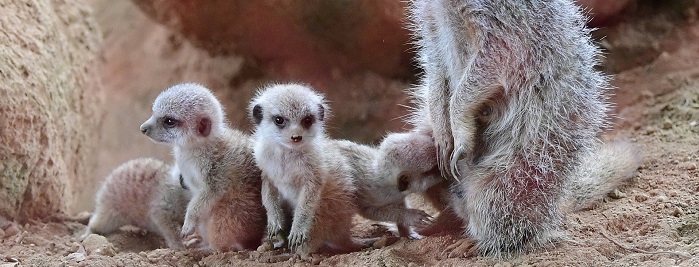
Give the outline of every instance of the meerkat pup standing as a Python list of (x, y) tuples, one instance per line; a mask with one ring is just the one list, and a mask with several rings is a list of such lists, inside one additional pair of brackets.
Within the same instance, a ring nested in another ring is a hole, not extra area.
[(151, 117), (141, 125), (141, 131), (155, 142), (168, 144), (173, 146), (175, 161), (183, 176), (185, 185), (191, 190), (192, 198), (188, 204), (181, 233), (183, 237), (194, 233), (195, 228), (213, 250), (240, 250), (254, 248), (260, 244), (264, 231), (265, 217), (260, 194), (260, 171), (255, 165), (252, 153), (252, 142), (249, 136), (227, 126), (221, 105), (214, 95), (206, 88), (198, 84), (186, 83), (172, 86), (161, 93), (153, 103)]
[(435, 141), (440, 171), (458, 180), (450, 189), (450, 206), (464, 221), (468, 236), (474, 240), (476, 249), (482, 253), (499, 257), (517, 254), (550, 244), (560, 237), (564, 215), (559, 204), (564, 196), (564, 188), (584, 156), (594, 149), (608, 110), (606, 91), (609, 87), (607, 77), (594, 69), (600, 51), (594, 46), (579, 7), (570, 0), (534, 0), (530, 1), (508, 0), (481, 1), (465, 0), (412, 0), (411, 17), (417, 40), (419, 61), (425, 71), (423, 80), (414, 93), (419, 103), (415, 128), (430, 127)]
[(181, 187), (179, 170), (175, 167), (171, 167), (161, 161), (149, 158), (138, 158), (124, 163), (111, 172), (106, 178), (96, 196), (96, 205), (95, 212), (91, 217), (83, 237), (93, 233), (104, 235), (112, 232), (125, 225), (132, 225), (151, 232), (158, 234), (164, 238), (168, 247), (174, 249), (180, 249), (184, 247), (179, 235), (184, 218), (186, 207), (191, 195), (189, 191)]
[(352, 217), (357, 211), (355, 204), (356, 186), (349, 163), (342, 157), (342, 153), (334, 146), (327, 144), (332, 141), (324, 133), (324, 123), (328, 113), (328, 108), (322, 95), (305, 86), (296, 84), (279, 84), (261, 89), (249, 105), (250, 117), (256, 126), (254, 133), (254, 153), (256, 161), (262, 172), (262, 201), (268, 213), (267, 233), (270, 237), (278, 235), (290, 227), (288, 238), (288, 244), (300, 257), (305, 258), (321, 249), (328, 249), (334, 252), (346, 252), (358, 250), (364, 245), (351, 237)]

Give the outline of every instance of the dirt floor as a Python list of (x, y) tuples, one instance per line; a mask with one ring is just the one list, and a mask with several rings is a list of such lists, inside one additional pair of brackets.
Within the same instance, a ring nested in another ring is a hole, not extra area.
[[(699, 22), (690, 15), (685, 21), (668, 26), (667, 18), (659, 18), (652, 22), (621, 25), (604, 31), (611, 36), (602, 43), (609, 53), (604, 69), (614, 74), (614, 84), (618, 89), (614, 100), (619, 106), (615, 129), (606, 134), (607, 138), (627, 137), (643, 148), (645, 159), (637, 177), (592, 209), (568, 215), (565, 227), (568, 237), (554, 248), (524, 255), (510, 260), (499, 260), (486, 257), (456, 258), (448, 259), (442, 255), (446, 248), (458, 238), (453, 236), (433, 236), (418, 240), (402, 239), (392, 245), (353, 253), (319, 258), (314, 262), (323, 265), (387, 266), (418, 266), (427, 265), (450, 266), (657, 266), (699, 266)], [(268, 265), (268, 255), (254, 251), (206, 255), (198, 252), (163, 249), (164, 243), (154, 236), (135, 229), (129, 229), (110, 235), (105, 239), (93, 236), (81, 242), (78, 237), (84, 231), (86, 214), (72, 220), (59, 219), (21, 224), (0, 220), (0, 266), (249, 266)], [(355, 235), (366, 236), (384, 233), (383, 228), (361, 220), (355, 229)], [(622, 47), (652, 47), (640, 56), (620, 56)], [(271, 265), (279, 266), (312, 264), (307, 262), (285, 261)], [(659, 31), (649, 38), (639, 30), (649, 28)], [(646, 27), (649, 25), (664, 25), (667, 27)], [(641, 58), (642, 62), (628, 63)]]

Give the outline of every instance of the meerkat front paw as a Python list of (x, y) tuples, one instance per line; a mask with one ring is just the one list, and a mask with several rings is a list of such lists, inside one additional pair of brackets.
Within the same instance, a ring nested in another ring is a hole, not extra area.
[(405, 213), (403, 218), (402, 223), (413, 227), (417, 229), (421, 229), (425, 228), (429, 226), (433, 220), (433, 217), (421, 210), (415, 209), (407, 209)]
[(300, 246), (306, 242), (308, 237), (308, 235), (307, 231), (303, 231), (299, 229), (292, 229), (292, 230), (289, 235), (288, 239), (288, 243), (289, 247), (293, 250), (298, 250)]
[(184, 238), (193, 234), (194, 234), (196, 223), (194, 219), (190, 219), (190, 217), (186, 217), (180, 233), (180, 237), (183, 238)]
[(463, 238), (456, 241), (455, 243), (448, 246), (443, 253), (442, 256), (445, 256), (449, 258), (468, 257), (472, 257), (478, 255), (475, 241), (469, 238)]
[(433, 136), (435, 143), (437, 155), (437, 159), (438, 167), (443, 177), (456, 177), (449, 166), (452, 166), (450, 161), (452, 157), (454, 149), (454, 139), (451, 133), (448, 129), (441, 127), (435, 127), (433, 130)]

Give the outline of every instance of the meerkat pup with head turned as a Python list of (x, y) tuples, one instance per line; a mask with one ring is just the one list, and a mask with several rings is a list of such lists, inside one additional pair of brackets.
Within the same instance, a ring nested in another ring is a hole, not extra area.
[(175, 161), (184, 178), (184, 184), (191, 190), (192, 198), (187, 207), (181, 233), (183, 237), (192, 234), (196, 229), (208, 245), (214, 250), (240, 250), (258, 247), (264, 234), (265, 214), (260, 195), (260, 170), (256, 167), (252, 153), (252, 142), (249, 136), (226, 125), (223, 109), (220, 103), (208, 89), (198, 84), (186, 83), (172, 86), (161, 93), (153, 103), (151, 117), (141, 125), (141, 131), (155, 142), (168, 144), (173, 146)]
[[(374, 171), (374, 181), (386, 181), (396, 185), (398, 190), (384, 189), (377, 193), (383, 194), (383, 199), (405, 199), (409, 193), (416, 193), (440, 212), (436, 218), (428, 223), (417, 223), (417, 232), (422, 235), (434, 234), (432, 229), (438, 229), (449, 228), (445, 225), (455, 225), (458, 220), (446, 205), (448, 201), (446, 192), (449, 181), (442, 176), (437, 165), (436, 150), (432, 137), (426, 134), (415, 132), (408, 132), (404, 133), (389, 133), (382, 141), (378, 149), (379, 152), (373, 163)], [(401, 227), (399, 223), (399, 231), (401, 233)], [(381, 201), (371, 200), (375, 202)]]
[(586, 20), (572, 0), (503, 0), (483, 1), (461, 0), (412, 0), (410, 11), (418, 47), (418, 58), (425, 72), (421, 85), (413, 92), (419, 103), (415, 123), (416, 128), (429, 127), (435, 140), (439, 168), (447, 176), (457, 178), (450, 188), (450, 206), (464, 221), (468, 236), (475, 240), (476, 251), (497, 257), (514, 255), (553, 243), (561, 236), (564, 214), (560, 205), (565, 195), (564, 189), (586, 155), (596, 148), (598, 134), (606, 123), (608, 78), (594, 68), (600, 51), (591, 41), (590, 30), (585, 27)]
[(174, 249), (180, 249), (184, 248), (182, 241), (179, 236), (184, 217), (187, 204), (191, 196), (190, 192), (181, 186), (179, 170), (175, 167), (171, 167), (161, 161), (149, 158), (138, 158), (127, 162), (119, 166), (108, 175), (96, 195), (96, 205), (95, 212), (91, 217), (85, 232), (83, 238), (92, 233), (104, 235), (113, 232), (123, 225), (132, 225), (151, 232), (158, 234), (164, 238), (168, 247)]
[(261, 89), (251, 102), (249, 107), (250, 117), (256, 126), (253, 136), (255, 140), (254, 151), (255, 159), (262, 172), (262, 201), (267, 211), (267, 233), (270, 237), (282, 234), (290, 226), (288, 237), (289, 246), (298, 255), (304, 258), (323, 249), (336, 252), (346, 252), (358, 250), (364, 245), (351, 237), (352, 217), (357, 211), (355, 204), (356, 187), (350, 166), (336, 146), (328, 145), (331, 141), (325, 134), (324, 125), (328, 110), (324, 97), (306, 86), (295, 84), (277, 84)]
[[(368, 219), (378, 221), (396, 223), (399, 236), (404, 237), (413, 237), (410, 231), (411, 226), (420, 229), (425, 228), (431, 222), (431, 217), (422, 210), (409, 208), (406, 206), (405, 197), (411, 193), (421, 193), (443, 180), (435, 167), (420, 164), (427, 162), (421, 158), (407, 158), (410, 149), (421, 149), (425, 147), (390, 146), (397, 149), (387, 149), (385, 145), (375, 148), (345, 140), (332, 140), (327, 143), (333, 149), (337, 149), (342, 160), (348, 163), (357, 187), (357, 205), (359, 214)], [(410, 141), (406, 139), (396, 140), (398, 135), (389, 135), (383, 143), (394, 141)], [(404, 173), (394, 169), (404, 167), (409, 166)], [(432, 142), (428, 145), (433, 147)], [(411, 162), (414, 159), (418, 161)]]

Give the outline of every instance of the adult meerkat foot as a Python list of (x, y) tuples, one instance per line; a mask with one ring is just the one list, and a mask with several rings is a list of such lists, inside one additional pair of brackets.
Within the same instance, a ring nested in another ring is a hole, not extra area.
[(476, 256), (478, 252), (475, 241), (469, 238), (461, 238), (454, 243), (448, 246), (443, 253), (442, 256), (445, 256), (449, 258), (455, 258), (464, 257), (464, 258)]

